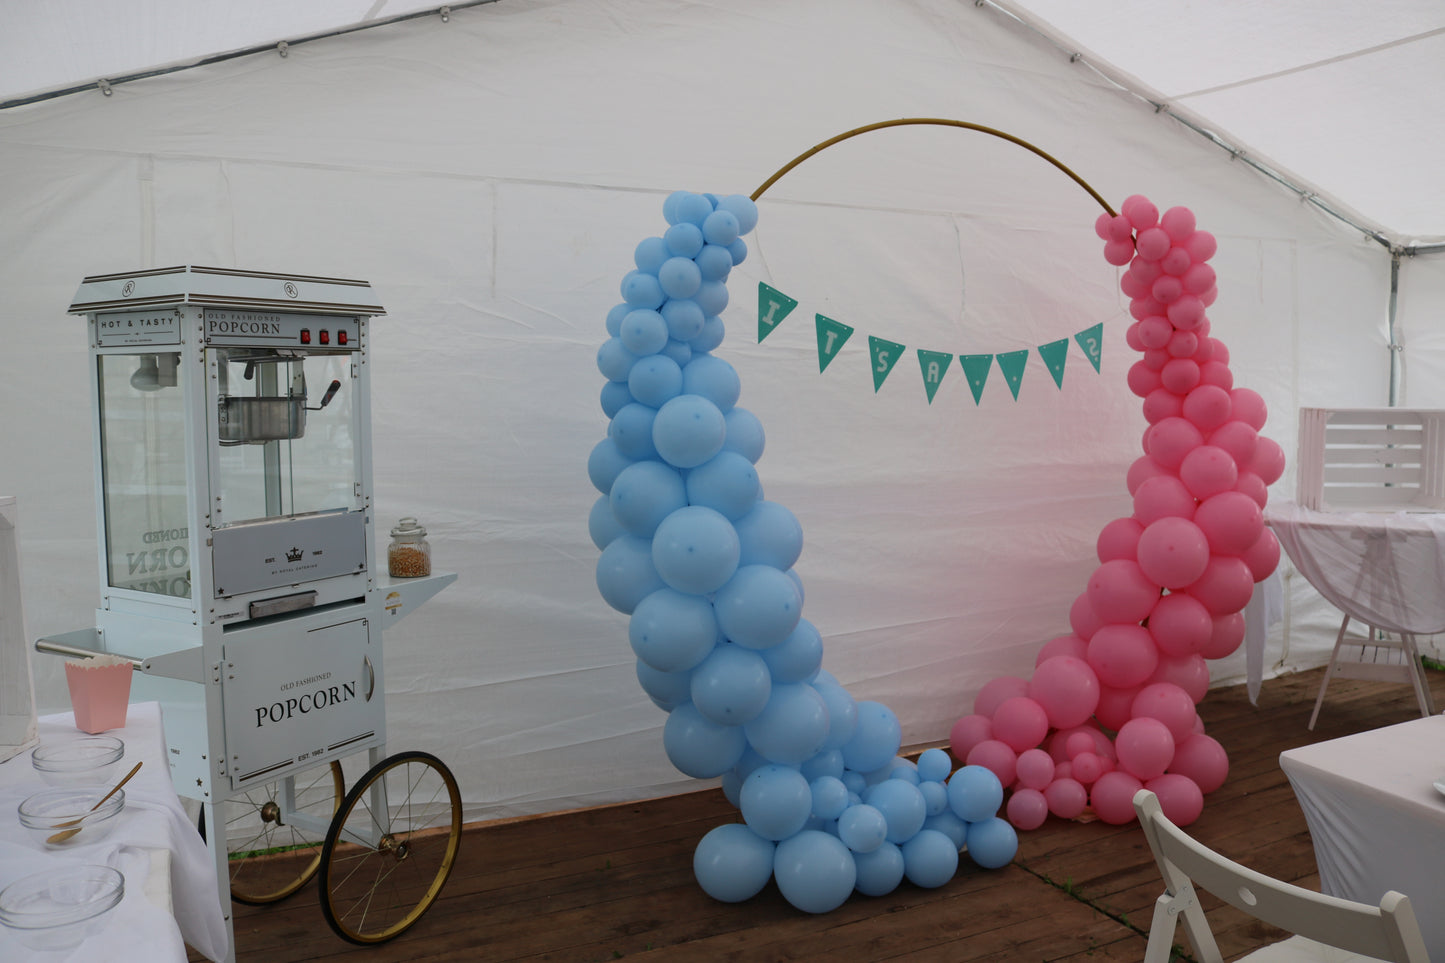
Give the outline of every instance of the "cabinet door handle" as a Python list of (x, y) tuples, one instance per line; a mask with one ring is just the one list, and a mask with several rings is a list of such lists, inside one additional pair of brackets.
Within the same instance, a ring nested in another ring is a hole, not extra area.
[(372, 698), (375, 686), (375, 670), (368, 655), (363, 657), (366, 681), (365, 700), (369, 702)]

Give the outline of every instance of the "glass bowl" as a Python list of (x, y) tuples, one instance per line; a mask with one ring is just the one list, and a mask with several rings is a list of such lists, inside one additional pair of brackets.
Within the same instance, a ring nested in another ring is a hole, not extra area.
[(30, 950), (68, 950), (101, 930), (109, 920), (108, 913), (121, 902), (124, 894), (124, 878), (120, 872), (108, 866), (94, 865), (70, 865), (19, 878), (0, 891), (0, 923)]
[[(66, 849), (97, 841), (109, 833), (125, 805), (125, 791), (119, 790), (97, 808), (93, 807), (112, 787), (105, 785), (49, 788), (26, 798), (18, 808), (20, 822), (38, 842), (51, 849)], [(71, 829), (80, 830), (58, 840), (57, 835)]]
[(46, 783), (52, 785), (70, 785), (80, 783), (102, 783), (111, 778), (124, 754), (125, 748), (123, 740), (114, 736), (90, 735), (59, 740), (38, 746), (31, 752), (32, 766)]

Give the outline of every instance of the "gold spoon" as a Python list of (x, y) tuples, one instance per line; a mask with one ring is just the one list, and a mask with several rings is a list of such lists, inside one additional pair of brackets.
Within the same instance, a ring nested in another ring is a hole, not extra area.
[(142, 766), (143, 761), (139, 761), (130, 771), (85, 814), (75, 819), (54, 824), (51, 828), (63, 830), (46, 838), (46, 844), (56, 844), (64, 842), (79, 833), (83, 827), (79, 825), (89, 814), (97, 809), (126, 784)]

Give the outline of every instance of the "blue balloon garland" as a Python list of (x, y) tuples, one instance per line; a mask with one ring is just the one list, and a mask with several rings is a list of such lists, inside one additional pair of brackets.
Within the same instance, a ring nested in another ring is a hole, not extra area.
[(803, 617), (803, 584), (793, 567), (802, 550), (802, 528), (787, 507), (763, 499), (755, 465), (764, 451), (764, 430), (755, 415), (737, 406), (742, 382), (731, 364), (711, 353), (723, 342), (728, 275), (748, 254), (744, 236), (756, 226), (758, 211), (752, 198), (676, 191), (662, 204), (667, 230), (638, 244), (619, 289), (623, 300), (609, 311), (596, 365), (606, 380), (599, 400), (610, 427), (588, 457), (587, 475), (600, 494), (589, 515), (588, 532), (601, 553), (596, 570), (598, 590), (609, 606), (630, 616), (628, 635), (642, 689), (668, 715), (663, 736), (665, 753), (682, 773), (697, 778), (717, 778), (744, 821), (719, 826), (704, 836), (694, 852), (694, 873), (703, 891), (723, 902), (747, 901), (775, 878), (785, 899), (803, 912), (824, 913), (841, 906), (854, 890), (873, 897), (892, 892), (905, 877), (921, 887), (938, 887), (953, 877), (961, 850), (986, 869), (1006, 865), (1018, 849), (1013, 827), (996, 816), (1004, 790), (991, 771), (975, 765), (954, 771), (945, 750), (927, 749), (915, 764), (900, 757), (901, 729), (896, 715), (882, 703), (856, 700), (822, 666), (823, 644), (818, 630)]

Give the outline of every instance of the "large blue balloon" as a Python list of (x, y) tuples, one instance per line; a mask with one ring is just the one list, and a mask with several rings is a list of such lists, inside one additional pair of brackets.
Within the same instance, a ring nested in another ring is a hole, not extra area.
[(705, 893), (722, 902), (735, 903), (750, 899), (764, 888), (772, 876), (776, 844), (759, 836), (742, 823), (730, 823), (716, 827), (705, 835), (696, 847), (693, 864), (695, 877)]
[(655, 309), (663, 303), (665, 296), (656, 276), (640, 271), (633, 271), (625, 275), (620, 287), (623, 300), (634, 308)]
[(1018, 840), (1016, 830), (1004, 819), (994, 816), (979, 822), (969, 823), (966, 841), (969, 856), (978, 865), (987, 869), (996, 869), (1008, 864), (1017, 852)]
[(597, 355), (597, 365), (599, 370), (610, 382), (626, 382), (633, 364), (638, 360), (638, 356), (626, 348), (618, 337), (614, 336), (605, 341), (599, 348)]
[(953, 878), (957, 870), (959, 861), (959, 851), (948, 836), (936, 830), (923, 829), (900, 845), (905, 862), (905, 873), (910, 881), (921, 888), (936, 888), (943, 885)]
[(658, 461), (647, 460), (634, 463), (618, 474), (611, 488), (609, 504), (618, 524), (630, 534), (645, 538), (652, 538), (660, 523), (674, 512), (686, 506), (687, 499), (684, 481), (677, 471)]
[(629, 640), (637, 657), (660, 672), (678, 672), (692, 669), (707, 657), (721, 638), (712, 605), (704, 598), (662, 586), (637, 601), (629, 625)]
[(868, 896), (881, 896), (893, 892), (905, 875), (905, 860), (899, 847), (886, 841), (877, 848), (867, 853), (854, 853), (857, 891)]
[(828, 821), (837, 820), (849, 805), (847, 789), (839, 778), (829, 775), (824, 775), (811, 780), (810, 784), (813, 802), (812, 809), (812, 816), (820, 820)]
[[(726, 434), (725, 416), (712, 402), (698, 395), (682, 394), (665, 403), (657, 412), (651, 426), (651, 442), (657, 454), (677, 468), (693, 468), (709, 460), (722, 449)], [(625, 453), (629, 450), (619, 443)], [(697, 363), (695, 358), (689, 365)]]
[(740, 810), (747, 825), (761, 837), (775, 841), (786, 839), (802, 830), (809, 817), (812, 806), (812, 793), (808, 782), (796, 768), (769, 763), (756, 769), (743, 782), (740, 794)]
[(736, 572), (740, 547), (734, 526), (718, 512), (702, 506), (686, 506), (675, 509), (660, 522), (653, 537), (652, 558), (660, 577), (670, 586), (679, 591), (701, 595), (715, 592), (733, 578)]
[(694, 259), (699, 269), (702, 280), (709, 281), (725, 281), (729, 275), (734, 265), (730, 251), (727, 247), (713, 244), (706, 244)]
[(789, 509), (775, 502), (761, 500), (735, 524), (740, 542), (740, 565), (768, 565), (784, 571), (791, 569), (801, 555), (803, 544), (802, 528), (796, 517)]
[(644, 460), (656, 458), (658, 452), (653, 441), (653, 431), (658, 411), (648, 406), (634, 402), (621, 408), (609, 424), (608, 435), (623, 455), (631, 460)]
[[(829, 732), (824, 744), (825, 750), (841, 750), (850, 741), (857, 730), (858, 714), (858, 704), (846, 689), (834, 682), (819, 678), (813, 680), (812, 685), (828, 706), (829, 714)], [(844, 758), (840, 751), (839, 758)]]
[(663, 263), (658, 270), (658, 279), (663, 291), (669, 298), (684, 299), (691, 298), (698, 290), (703, 280), (698, 266), (692, 259), (683, 257), (672, 257)]
[(640, 685), (652, 701), (661, 708), (669, 712), (689, 700), (691, 673), (685, 670), (676, 672), (661, 672), (639, 659), (636, 662), (636, 674)]
[(664, 354), (655, 354), (641, 359), (633, 365), (627, 382), (628, 394), (637, 401), (652, 408), (657, 408), (680, 393), (682, 389), (682, 368), (676, 361)]
[(969, 823), (976, 823), (995, 816), (1003, 802), (1003, 788), (997, 776), (990, 770), (980, 765), (970, 765), (957, 770), (947, 782), (947, 790), (950, 807), (959, 818)]
[(669, 255), (662, 237), (648, 237), (638, 244), (634, 252), (634, 262), (638, 270), (653, 275), (658, 274), (661, 266), (667, 259)]
[(630, 535), (624, 535), (612, 540), (602, 552), (598, 560), (596, 578), (599, 591), (606, 602), (618, 611), (629, 614), (649, 595), (666, 587), (652, 561), (651, 544), (648, 540)]
[[(659, 310), (667, 324), (670, 337), (679, 342), (689, 342), (701, 334), (706, 320), (706, 316), (696, 302), (690, 299), (671, 299)], [(689, 347), (687, 361), (681, 363), (688, 363), (691, 359), (691, 351)]]
[(921, 829), (926, 818), (926, 802), (918, 787), (902, 779), (887, 779), (869, 788), (863, 795), (864, 802), (883, 814), (888, 827), (887, 840), (900, 845), (913, 837)]
[(738, 235), (745, 235), (752, 232), (758, 221), (758, 213), (756, 202), (746, 195), (734, 194), (721, 198), (717, 204), (717, 209), (726, 211), (734, 215), (738, 223)]
[(694, 778), (711, 778), (720, 776), (736, 765), (746, 748), (746, 740), (740, 727), (720, 726), (705, 719), (691, 703), (684, 703), (671, 711), (664, 726), (664, 749), (671, 763), (683, 773)]
[(666, 231), (663, 237), (668, 251), (671, 255), (689, 258), (695, 257), (701, 250), (705, 242), (700, 227), (695, 224), (684, 222), (675, 224)]
[(862, 701), (857, 703), (858, 715), (857, 728), (848, 742), (841, 746), (846, 766), (863, 773), (869, 773), (884, 767), (897, 753), (901, 745), (901, 727), (896, 716), (886, 705), (873, 701)]
[(598, 549), (603, 549), (614, 539), (625, 533), (612, 510), (609, 497), (601, 494), (595, 502), (589, 514), (588, 528), (590, 536)]
[(618, 474), (634, 461), (624, 455), (612, 438), (606, 437), (597, 443), (590, 452), (587, 466), (589, 479), (597, 490), (604, 495), (608, 494)]
[(759, 754), (772, 762), (792, 766), (799, 766), (822, 749), (828, 728), (827, 706), (814, 689), (806, 684), (779, 684), (773, 686), (768, 702), (761, 713), (744, 726), (748, 741)]
[(838, 818), (838, 836), (854, 853), (869, 853), (883, 845), (888, 835), (887, 819), (879, 809), (865, 803), (848, 807)]
[(741, 390), (740, 378), (731, 363), (712, 355), (702, 355), (693, 359), (683, 371), (683, 392), (700, 395), (712, 402), (725, 414), (734, 407), (740, 396)]
[(760, 458), (765, 448), (765, 432), (759, 419), (751, 412), (746, 409), (734, 407), (725, 414), (726, 435), (723, 449), (740, 453), (755, 465)]
[(782, 643), (796, 627), (801, 616), (802, 601), (796, 585), (785, 573), (768, 565), (739, 566), (732, 578), (717, 591), (714, 602), (724, 632), (732, 641), (750, 648), (763, 649)]
[[(802, 682), (813, 678), (821, 666), (823, 647), (821, 637), (816, 628), (806, 619), (800, 619), (796, 627), (783, 642), (778, 645), (762, 650), (762, 656), (776, 682)], [(829, 702), (830, 715), (832, 707)]]
[(655, 309), (639, 309), (631, 312), (623, 318), (619, 332), (619, 338), (627, 349), (641, 358), (659, 352), (666, 344), (668, 339), (668, 328), (663, 316)]
[(772, 678), (762, 657), (756, 652), (728, 642), (715, 647), (705, 660), (693, 670), (690, 685), (691, 701), (705, 717), (720, 724), (739, 725), (749, 722), (758, 716), (767, 704), (771, 692)]
[(952, 770), (952, 759), (946, 750), (939, 748), (930, 748), (921, 753), (917, 762), (917, 771), (922, 780), (942, 783), (946, 782)]
[(816, 830), (805, 830), (782, 841), (777, 847), (774, 860), (774, 877), (784, 898), (797, 909), (814, 914), (830, 912), (843, 904), (851, 893), (857, 880), (857, 870), (853, 855), (836, 836)]
[(737, 452), (721, 451), (711, 459), (687, 472), (686, 491), (689, 504), (712, 508), (731, 521), (735, 521), (748, 513), (757, 502), (759, 487), (757, 471), (751, 462)]

